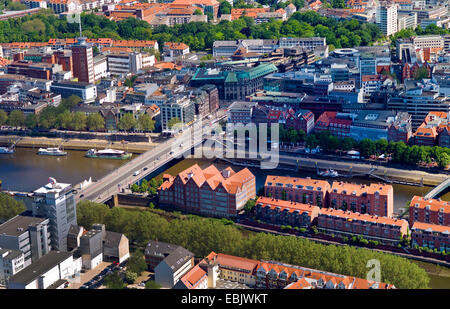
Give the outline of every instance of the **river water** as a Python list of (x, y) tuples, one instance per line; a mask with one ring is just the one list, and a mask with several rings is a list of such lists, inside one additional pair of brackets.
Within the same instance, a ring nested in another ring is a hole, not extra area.
[[(68, 151), (68, 155), (64, 157), (41, 156), (36, 154), (37, 149), (17, 148), (15, 153), (10, 155), (0, 154), (0, 179), (3, 183), (3, 189), (28, 192), (37, 189), (48, 182), (48, 177), (54, 177), (58, 182), (77, 184), (90, 177), (95, 181), (110, 172), (127, 162), (127, 160), (95, 159), (84, 157), (85, 151)], [(217, 163), (209, 159), (186, 159), (170, 162), (147, 177), (149, 179), (153, 177), (161, 178), (163, 173), (174, 175), (196, 163), (202, 168), (214, 163), (219, 170), (226, 168), (227, 164)], [(432, 189), (431, 187), (408, 186), (394, 184), (394, 206), (395, 212), (404, 207), (406, 202), (410, 200), (414, 195), (424, 195)], [(315, 173), (280, 170), (262, 170), (255, 168), (249, 168), (256, 178), (257, 190), (263, 186), (267, 175), (279, 175), (297, 177), (316, 177)], [(430, 284), (431, 288), (450, 288), (450, 277), (437, 276), (432, 274)], [(341, 179), (345, 181), (349, 181), (357, 183), (368, 183), (378, 181), (373, 179), (354, 178), (356, 179)], [(450, 200), (450, 193), (446, 193), (441, 199)], [(244, 167), (233, 166), (234, 171), (238, 171)]]

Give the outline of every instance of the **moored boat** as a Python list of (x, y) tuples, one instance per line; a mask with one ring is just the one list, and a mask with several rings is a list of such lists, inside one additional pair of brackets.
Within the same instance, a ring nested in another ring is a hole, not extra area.
[(64, 156), (67, 155), (67, 152), (63, 151), (58, 148), (39, 148), (38, 153), (40, 155), (60, 156)]
[(127, 159), (131, 158), (132, 154), (125, 151), (118, 150), (112, 149), (102, 149), (104, 150), (89, 149), (85, 156), (89, 158), (96, 158), (117, 159)]

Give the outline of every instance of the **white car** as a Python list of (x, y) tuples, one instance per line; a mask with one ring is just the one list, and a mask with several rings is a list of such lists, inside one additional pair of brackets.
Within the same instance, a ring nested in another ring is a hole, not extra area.
[(133, 175), (134, 176), (138, 176), (140, 173), (139, 169), (138, 171), (135, 171)]

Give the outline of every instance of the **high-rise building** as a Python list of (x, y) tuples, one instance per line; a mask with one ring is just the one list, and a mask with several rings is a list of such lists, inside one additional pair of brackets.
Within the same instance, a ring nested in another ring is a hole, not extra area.
[(376, 22), (378, 26), (386, 36), (389, 36), (396, 33), (398, 24), (397, 15), (397, 4), (393, 3), (385, 2), (381, 2), (377, 8), (376, 15)]
[(95, 80), (94, 67), (93, 50), (91, 45), (86, 42), (85, 38), (79, 38), (78, 43), (72, 46), (73, 71), (73, 76), (78, 78), (78, 81), (83, 82), (94, 83)]
[(75, 198), (70, 184), (58, 183), (53, 178), (49, 178), (50, 182), (46, 185), (34, 191), (34, 200), (32, 206), (32, 214), (36, 217), (43, 217), (49, 219), (49, 225), (51, 244), (53, 250), (63, 251), (67, 251), (67, 237), (71, 225), (77, 225)]

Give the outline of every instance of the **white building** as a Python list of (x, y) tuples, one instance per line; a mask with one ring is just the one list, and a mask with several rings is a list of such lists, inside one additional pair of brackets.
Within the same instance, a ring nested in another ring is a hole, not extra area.
[(52, 251), (51, 252), (20, 272), (11, 277), (10, 278), (7, 284), (7, 289), (54, 289), (63, 288), (64, 285), (72, 276), (81, 271), (81, 257), (74, 260), (73, 253), (68, 252)]
[(101, 55), (97, 55), (99, 56), (94, 57), (94, 78), (96, 81), (101, 79), (109, 77), (109, 75), (107, 61), (106, 57)]
[(24, 255), (22, 251), (16, 250), (4, 249), (0, 249), (0, 286), (5, 286), (7, 283), (10, 277), (14, 275), (25, 268), (24, 259)]
[(397, 10), (398, 6), (395, 4), (385, 2), (380, 4), (377, 8), (376, 15), (376, 22), (378, 26), (386, 36), (394, 35), (398, 30), (397, 25), (398, 21)]
[(182, 276), (187, 272), (194, 266), (193, 257), (194, 255), (183, 247), (178, 247), (159, 263), (155, 268), (155, 281), (163, 287), (167, 288), (171, 288), (175, 286)]

